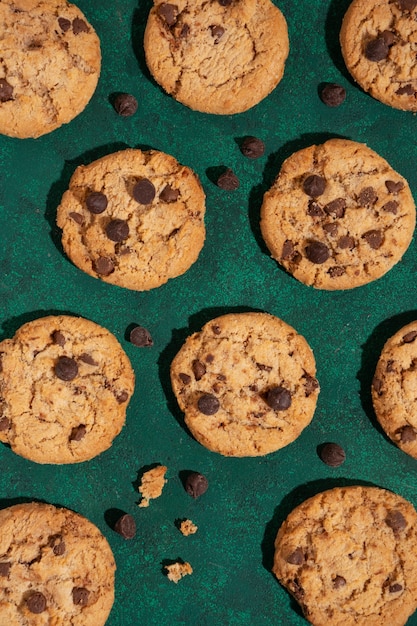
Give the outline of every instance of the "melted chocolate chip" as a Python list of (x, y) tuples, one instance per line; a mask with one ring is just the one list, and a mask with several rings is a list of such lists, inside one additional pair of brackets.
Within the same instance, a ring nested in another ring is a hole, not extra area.
[(343, 198), (338, 198), (332, 201), (331, 201), (324, 206), (324, 210), (328, 215), (333, 215), (337, 218), (343, 218), (345, 213), (346, 205), (346, 200)]
[(399, 204), (396, 200), (391, 200), (386, 203), (382, 206), (382, 210), (389, 212), (393, 214), (397, 214)]
[(389, 53), (389, 46), (383, 36), (379, 36), (369, 41), (366, 45), (364, 53), (367, 59), (373, 62), (378, 62), (387, 58)]
[(0, 420), (0, 431), (3, 432), (9, 429), (10, 425), (10, 420), (6, 417), (1, 417)]
[(146, 205), (150, 204), (153, 200), (155, 196), (156, 192), (155, 188), (153, 184), (150, 180), (146, 179), (142, 179), (137, 181), (133, 188), (133, 196), (136, 201), (140, 204)]
[(344, 101), (346, 97), (346, 92), (345, 88), (335, 83), (327, 83), (321, 91), (320, 96), (321, 99), (324, 104), (330, 107), (337, 107), (341, 105)]
[(415, 430), (412, 426), (408, 425), (407, 425), (396, 431), (399, 435), (401, 443), (410, 443), (415, 441), (417, 437), (417, 434)]
[(57, 361), (54, 368), (55, 374), (58, 378), (64, 381), (71, 381), (77, 376), (78, 372), (78, 366), (75, 360), (71, 358), (64, 356), (60, 356)]
[(72, 591), (72, 597), (74, 605), (81, 606), (86, 606), (88, 602), (88, 600), (90, 593), (86, 588), (82, 587), (74, 587)]
[(138, 347), (149, 347), (153, 346), (153, 340), (149, 331), (145, 328), (139, 325), (132, 329), (129, 335), (129, 339), (132, 344)]
[(239, 180), (232, 170), (232, 169), (228, 168), (217, 178), (217, 186), (224, 190), (230, 191), (235, 190), (239, 187)]
[(278, 411), (287, 410), (291, 405), (291, 394), (289, 390), (281, 386), (276, 386), (269, 389), (265, 396), (265, 400), (268, 405), (274, 410)]
[(405, 95), (412, 96), (415, 94), (415, 90), (411, 84), (407, 84), (398, 88), (395, 93), (398, 95)]
[(108, 223), (105, 229), (106, 234), (108, 238), (112, 241), (117, 242), (121, 242), (127, 239), (129, 235), (129, 228), (128, 224), (125, 220), (119, 219), (114, 219)]
[(210, 28), (211, 34), (214, 40), (214, 44), (217, 44), (225, 32), (223, 27), (219, 25), (211, 25)]
[(322, 445), (319, 450), (319, 455), (322, 461), (327, 465), (333, 467), (337, 467), (341, 465), (346, 460), (346, 455), (344, 450), (339, 444), (330, 442)]
[(361, 206), (370, 206), (375, 204), (377, 200), (378, 199), (375, 191), (374, 188), (369, 186), (362, 189), (359, 194), (358, 199), (359, 202)]
[(175, 4), (163, 3), (157, 9), (158, 16), (170, 27), (176, 23), (178, 14), (178, 8)]
[(179, 373), (179, 375), (178, 375), (181, 382), (185, 385), (186, 385), (190, 384), (191, 380), (191, 376), (185, 373)]
[(387, 189), (389, 193), (396, 194), (404, 188), (404, 184), (401, 180), (397, 182), (389, 180), (386, 180), (385, 183)]
[(93, 265), (94, 269), (98, 275), (107, 276), (113, 273), (115, 269), (114, 265), (111, 259), (104, 257), (100, 257), (94, 261)]
[(287, 563), (294, 565), (300, 565), (304, 563), (304, 555), (303, 551), (301, 547), (298, 547), (298, 548), (288, 555), (286, 558)]
[(129, 117), (135, 114), (138, 108), (138, 102), (136, 98), (132, 95), (127, 93), (118, 93), (114, 101), (114, 108), (118, 115), (125, 117)]
[(340, 249), (353, 249), (355, 246), (355, 239), (351, 236), (347, 235), (343, 235), (345, 236), (340, 237), (337, 244)]
[(207, 491), (208, 487), (208, 481), (205, 476), (198, 472), (190, 472), (186, 477), (184, 486), (187, 493), (194, 498), (196, 498), (202, 495)]
[(326, 244), (321, 242), (315, 241), (310, 243), (306, 246), (305, 251), (308, 260), (315, 264), (321, 264), (325, 262), (330, 256), (330, 251)]
[(7, 577), (10, 571), (11, 567), (11, 563), (9, 562), (1, 562), (0, 565), (0, 576), (3, 577)]
[(361, 236), (368, 244), (372, 249), (379, 249), (383, 243), (384, 239), (383, 232), (377, 229), (368, 231)]
[(198, 399), (197, 405), (199, 411), (205, 415), (214, 415), (218, 411), (220, 407), (220, 403), (217, 397), (212, 394), (207, 393), (203, 395)]
[(9, 101), (13, 99), (13, 87), (8, 83), (6, 79), (2, 78), (0, 80), (0, 102), (4, 102)]
[(407, 523), (404, 517), (400, 511), (396, 510), (389, 511), (385, 520), (386, 523), (395, 533), (405, 529), (407, 525)]
[(60, 27), (63, 32), (67, 32), (71, 27), (71, 21), (65, 18), (61, 17), (58, 18), (58, 23)]
[(310, 175), (303, 181), (303, 189), (305, 193), (311, 197), (315, 198), (323, 194), (326, 186), (326, 182), (324, 178), (318, 175)]
[(115, 522), (114, 530), (124, 538), (126, 539), (130, 539), (134, 537), (136, 533), (136, 523), (132, 515), (128, 514), (124, 514)]
[(254, 159), (261, 157), (265, 151), (265, 146), (264, 142), (260, 139), (256, 137), (252, 136), (247, 136), (243, 141), (240, 147), (240, 149), (243, 155), (249, 158)]
[(40, 592), (35, 591), (30, 594), (26, 599), (26, 603), (27, 607), (31, 613), (35, 614), (39, 614), (45, 611), (47, 605), (45, 596)]
[(206, 366), (200, 360), (196, 359), (192, 361), (192, 370), (196, 381), (199, 381), (203, 377), (206, 372)]
[(66, 341), (65, 337), (61, 331), (57, 330), (55, 330), (52, 334), (51, 336), (53, 343), (58, 345), (62, 347), (64, 346)]
[(346, 579), (343, 577), (339, 575), (337, 575), (333, 580), (333, 586), (335, 589), (339, 589), (345, 586), (346, 584)]
[(100, 192), (93, 191), (87, 195), (85, 200), (87, 209), (94, 214), (100, 214), (104, 212), (107, 207), (108, 203), (107, 197), (104, 193)]
[(409, 331), (409, 332), (405, 334), (402, 338), (403, 342), (406, 343), (411, 343), (416, 339), (417, 335), (417, 331)]
[(179, 190), (174, 188), (169, 184), (167, 184), (164, 188), (159, 195), (160, 200), (167, 203), (171, 203), (176, 202), (180, 194)]
[(86, 427), (83, 423), (71, 429), (72, 430), (69, 439), (71, 441), (80, 441), (85, 437), (86, 431)]
[(73, 20), (72, 24), (72, 28), (74, 35), (77, 35), (83, 32), (88, 34), (89, 30), (87, 23), (83, 20), (82, 19), (77, 17)]

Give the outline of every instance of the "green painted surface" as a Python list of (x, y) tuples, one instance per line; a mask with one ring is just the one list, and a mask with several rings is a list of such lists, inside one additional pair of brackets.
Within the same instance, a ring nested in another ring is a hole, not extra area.
[[(293, 507), (320, 490), (340, 484), (368, 483), (392, 489), (417, 505), (417, 462), (395, 448), (376, 425), (370, 402), (370, 385), (378, 354), (385, 340), (405, 323), (417, 318), (416, 241), (395, 268), (376, 283), (348, 292), (321, 292), (297, 283), (271, 260), (259, 235), (259, 210), (263, 193), (272, 182), (284, 158), (294, 150), (336, 135), (367, 143), (408, 179), (417, 199), (417, 118), (412, 114), (394, 110), (373, 100), (351, 82), (341, 58), (337, 35), (348, 0), (280, 0), (278, 4), (288, 20), (291, 49), (283, 81), (269, 97), (248, 113), (223, 118), (192, 112), (166, 95), (148, 76), (142, 50), (143, 30), (150, 4), (149, 0), (78, 1), (102, 41), (103, 67), (97, 91), (87, 109), (71, 123), (38, 140), (0, 139), (0, 231), (3, 237), (0, 255), (0, 338), (11, 337), (22, 323), (51, 312), (79, 314), (107, 327), (117, 336), (131, 359), (137, 375), (136, 391), (128, 410), (126, 426), (110, 450), (90, 462), (74, 466), (40, 466), (16, 456), (6, 446), (1, 446), (0, 506), (36, 498), (72, 508), (95, 522), (108, 538), (117, 560), (116, 599), (108, 626), (164, 625), (299, 626), (306, 623), (293, 602), (270, 573), (273, 539), (280, 524)], [(314, 420), (295, 443), (272, 455), (254, 459), (227, 459), (210, 452), (193, 440), (185, 430), (169, 386), (169, 364), (185, 337), (213, 316), (232, 310), (264, 310), (285, 319), (307, 338), (315, 353), (321, 392)], [(63, 256), (54, 224), (56, 207), (76, 166), (127, 146), (153, 148), (168, 152), (198, 172), (207, 195), (207, 241), (197, 263), (183, 276), (151, 292), (137, 293), (104, 284), (82, 273)], [(137, 476), (142, 467), (158, 462), (168, 465), (168, 482), (162, 496), (146, 509), (138, 509)], [(207, 494), (193, 501), (183, 490), (179, 472), (191, 469), (204, 473), (211, 483)], [(337, 469), (326, 467), (317, 457), (316, 446), (330, 439), (346, 447), (347, 461)], [(139, 100), (139, 110), (133, 118), (118, 118), (110, 103), (110, 94), (120, 91), (132, 92)], [(318, 98), (319, 85), (332, 80), (347, 88), (347, 99), (341, 107), (329, 110)], [(191, 562), (195, 573), (174, 585), (161, 572), (163, 560), (180, 557)], [(134, 514), (138, 528), (136, 539), (125, 541), (111, 529), (116, 509)], [(255, 162), (244, 158), (237, 147), (239, 139), (252, 133), (266, 142), (266, 154)], [(125, 330), (134, 322), (148, 327), (155, 341), (151, 349), (137, 349), (125, 340)], [(241, 187), (232, 193), (220, 190), (213, 183), (213, 171), (220, 166), (230, 166), (240, 178)], [(175, 527), (176, 518), (190, 517), (200, 528), (196, 535), (184, 538)], [(408, 622), (417, 625), (417, 615)]]

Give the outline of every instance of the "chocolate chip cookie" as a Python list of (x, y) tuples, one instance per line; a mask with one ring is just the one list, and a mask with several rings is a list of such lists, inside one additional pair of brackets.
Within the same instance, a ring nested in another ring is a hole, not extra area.
[(176, 0), (172, 4), (155, 0), (149, 15), (144, 38), (144, 45), (147, 65), (156, 82), (178, 101), (192, 109), (207, 113), (227, 115), (245, 111), (264, 99), (281, 81), (289, 49), (289, 44), (286, 20), (278, 8), (269, 0), (214, 0), (210, 3), (203, 0)]
[(340, 34), (341, 47), (346, 66), (357, 83), (374, 98), (392, 107), (404, 110), (417, 111), (417, 66), (415, 58), (415, 44), (417, 36), (417, 0), (353, 0), (344, 17)]
[(335, 488), (315, 495), (294, 509), (283, 523), (276, 537), (273, 572), (301, 606), (307, 620), (316, 626), (402, 626), (417, 607), (417, 565), (415, 557), (417, 546), (417, 514), (411, 503), (395, 493), (375, 487), (352, 486)]
[(126, 410), (134, 389), (134, 373), (128, 358), (116, 338), (107, 330), (91, 321), (81, 318), (62, 315), (44, 317), (25, 324), (18, 330), (13, 338), (0, 342), (0, 441), (9, 444), (14, 452), (28, 459), (39, 463), (60, 464), (81, 462), (92, 458), (110, 447), (114, 438), (118, 435), (124, 425)]
[(0, 133), (19, 138), (38, 137), (54, 130), (63, 124), (69, 122), (85, 109), (96, 88), (101, 68), (101, 55), (99, 38), (78, 7), (63, 0), (1, 0), (0, 5), (1, 43), (0, 66)]
[(79, 166), (74, 172), (57, 212), (57, 224), (62, 230), (62, 244), (67, 255), (77, 267), (88, 274), (105, 282), (134, 290), (147, 290), (157, 287), (187, 271), (196, 260), (204, 244), (205, 234), (204, 218), (205, 210), (205, 195), (197, 175), (189, 168), (180, 164), (175, 158), (165, 153), (153, 150), (126, 149), (106, 156), (86, 166)]
[(415, 400), (417, 396), (417, 320), (398, 330), (386, 343), (381, 353), (376, 369), (372, 384), (372, 400), (377, 419), (385, 432), (397, 446), (412, 457), (417, 458), (417, 409)]
[(331, 139), (320, 145), (313, 145), (292, 154), (283, 164), (277, 178), (269, 190), (265, 193), (261, 209), (261, 232), (272, 256), (290, 273), (301, 282), (325, 290), (349, 289), (363, 285), (379, 278), (391, 269), (403, 256), (412, 240), (416, 217), (415, 204), (407, 181), (380, 156), (364, 144), (344, 139)]
[(115, 561), (109, 544), (97, 527), (84, 517), (65, 508), (58, 508), (49, 504), (32, 502), (13, 506), (0, 511), (0, 624), (21, 625), (53, 624), (57, 626), (104, 626), (114, 601), (114, 587)]
[(201, 331), (189, 336), (171, 364), (171, 380), (173, 389), (181, 409), (185, 414), (185, 422), (193, 436), (204, 446), (223, 455), (239, 457), (264, 455), (282, 448), (296, 439), (313, 418), (319, 392), (314, 356), (305, 339), (290, 326), (281, 320), (266, 313), (251, 312), (224, 315), (207, 322)]

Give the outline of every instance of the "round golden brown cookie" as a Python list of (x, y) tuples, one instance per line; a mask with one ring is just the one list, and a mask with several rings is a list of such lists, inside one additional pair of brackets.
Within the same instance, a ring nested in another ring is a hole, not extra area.
[(88, 274), (109, 283), (134, 290), (148, 290), (162, 285), (169, 279), (183, 274), (196, 261), (204, 243), (205, 235), (204, 217), (205, 211), (205, 195), (197, 175), (189, 168), (180, 164), (175, 158), (165, 153), (153, 150), (126, 149), (106, 156), (86, 166), (78, 166), (70, 181), (69, 188), (64, 194), (57, 213), (57, 224), (62, 230), (62, 242), (65, 252), (75, 265)]
[(245, 111), (264, 99), (278, 84), (283, 76), (285, 63), (289, 50), (289, 45), (286, 21), (279, 9), (269, 0), (176, 0), (172, 4), (154, 0), (154, 6), (150, 11), (144, 37), (144, 45), (147, 65), (152, 75), (168, 94), (191, 109), (214, 114), (232, 114)]
[(124, 425), (126, 410), (134, 388), (134, 373), (129, 360), (118, 341), (108, 330), (86, 319), (62, 315), (44, 317), (23, 325), (12, 338), (0, 342), (0, 441), (9, 444), (14, 452), (30, 460), (40, 463), (60, 464), (81, 462), (92, 458), (109, 448)]
[(276, 180), (264, 196), (261, 212), (261, 232), (272, 255), (289, 273), (304, 284), (327, 290), (348, 289), (363, 285), (381, 277), (401, 259), (412, 239), (416, 218), (414, 201), (407, 181), (400, 175), (380, 156), (363, 144), (343, 139), (331, 139), (320, 145), (313, 145), (292, 154), (283, 164)]
[(22, 625), (87, 626), (101, 626), (105, 624), (114, 600), (114, 587), (115, 561), (109, 544), (96, 526), (80, 515), (64, 508), (58, 508), (48, 504), (32, 502), (13, 506), (0, 511), (0, 624), (14, 626)]
[(101, 61), (100, 42), (94, 30), (78, 7), (63, 0), (1, 0), (0, 5), (1, 43), (0, 68), (0, 133), (18, 138), (38, 137), (52, 131), (71, 120), (84, 110), (96, 88), (100, 72)]
[(417, 514), (412, 504), (398, 495), (384, 489), (373, 487), (352, 486), (335, 488), (315, 495), (294, 509), (283, 523), (276, 537), (273, 571), (281, 583), (294, 597), (300, 605), (307, 620), (316, 626), (403, 626), (417, 607), (417, 563), (415, 557), (417, 546)]
[(376, 369), (372, 384), (372, 399), (376, 416), (384, 431), (397, 446), (412, 457), (417, 458), (417, 408), (416, 404), (417, 390), (417, 320), (398, 330), (386, 343), (381, 353)]
[(222, 455), (239, 457), (264, 455), (282, 448), (296, 439), (313, 418), (319, 392), (314, 356), (306, 340), (290, 326), (278, 318), (266, 313), (249, 312), (236, 314), (227, 314), (214, 319), (204, 325), (201, 331), (189, 336), (171, 364), (171, 377), (172, 387), (191, 433), (205, 447)]
[(340, 34), (341, 47), (346, 66), (353, 77), (362, 88), (376, 99), (388, 105), (399, 109), (417, 111), (417, 66), (415, 60), (415, 43), (417, 36), (417, 0), (353, 0), (344, 17)]

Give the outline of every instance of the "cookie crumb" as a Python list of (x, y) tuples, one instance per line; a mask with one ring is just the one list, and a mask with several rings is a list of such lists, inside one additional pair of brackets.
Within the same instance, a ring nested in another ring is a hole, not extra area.
[(191, 565), (187, 562), (178, 561), (171, 564), (163, 566), (166, 571), (168, 579), (176, 584), (183, 577), (187, 575), (191, 575), (193, 572)]
[(138, 507), (148, 507), (150, 499), (158, 498), (161, 494), (164, 486), (167, 481), (165, 478), (165, 474), (167, 470), (167, 466), (160, 465), (145, 472), (141, 479), (141, 484), (138, 489), (143, 498)]
[(184, 519), (179, 523), (178, 527), (181, 532), (184, 536), (188, 536), (197, 532), (198, 528), (192, 521), (188, 519)]

